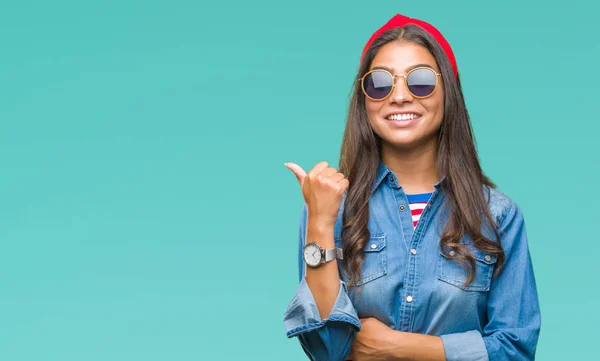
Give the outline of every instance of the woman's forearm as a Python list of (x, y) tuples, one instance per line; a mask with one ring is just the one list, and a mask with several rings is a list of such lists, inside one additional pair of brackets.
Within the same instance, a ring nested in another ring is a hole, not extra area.
[[(337, 261), (333, 260), (314, 268), (306, 266), (306, 282), (312, 293), (318, 308), (321, 319), (326, 319), (333, 308), (340, 288), (340, 281)], [(306, 242), (315, 242), (321, 247), (325, 249), (330, 249), (335, 247), (334, 236), (334, 225), (324, 224), (317, 219), (312, 220), (309, 215), (307, 226)]]
[(389, 360), (406, 361), (446, 361), (446, 359), (442, 339), (437, 336), (423, 335), (423, 334), (395, 331), (392, 337), (395, 347), (390, 352)]

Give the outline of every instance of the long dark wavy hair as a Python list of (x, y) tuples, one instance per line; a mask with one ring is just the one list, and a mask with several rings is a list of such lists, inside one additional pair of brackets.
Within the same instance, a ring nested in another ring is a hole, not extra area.
[[(504, 264), (505, 254), (500, 244), (495, 222), (488, 209), (484, 193), (484, 185), (495, 188), (495, 184), (483, 173), (479, 161), (469, 116), (465, 104), (459, 78), (455, 76), (452, 66), (442, 48), (428, 32), (414, 24), (389, 30), (376, 39), (365, 54), (359, 69), (357, 79), (367, 72), (374, 57), (382, 46), (392, 41), (411, 42), (425, 47), (434, 57), (442, 73), (444, 94), (444, 117), (439, 130), (439, 141), (436, 167), (447, 179), (440, 185), (446, 194), (450, 215), (440, 239), (440, 250), (448, 256), (445, 246), (451, 247), (455, 252), (454, 259), (461, 263), (469, 275), (466, 283), (470, 284), (475, 275), (475, 259), (468, 245), (459, 242), (466, 234), (471, 237), (473, 245), (478, 249), (497, 256), (496, 275)], [(364, 260), (363, 250), (370, 236), (368, 225), (371, 187), (376, 175), (381, 155), (381, 139), (371, 128), (367, 114), (365, 97), (359, 84), (356, 80), (351, 93), (346, 125), (344, 133), (338, 170), (348, 178), (350, 185), (347, 191), (343, 215), (342, 237), (344, 245), (344, 268), (350, 279), (349, 286), (355, 286), (361, 278), (360, 268)], [(490, 227), (499, 242), (494, 242), (483, 234), (482, 227)]]

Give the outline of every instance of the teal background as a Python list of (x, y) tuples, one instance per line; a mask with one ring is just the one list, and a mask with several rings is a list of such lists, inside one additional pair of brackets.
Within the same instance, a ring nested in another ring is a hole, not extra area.
[(443, 32), (455, 50), (484, 170), (524, 210), (542, 310), (542, 330), (538, 348), (538, 360), (582, 360), (594, 358), (600, 299), (596, 274), (600, 247), (597, 230), (598, 122), (597, 118), (599, 33), (593, 2), (506, 1), (489, 5), (482, 2), (322, 1), (285, 2), (275, 1), (89, 1), (4, 1), (0, 9), (0, 360), (37, 360), (306, 360), (297, 340), (285, 338), (282, 316), (297, 285), (297, 236), (302, 199), (297, 182), (283, 162), (296, 162), (308, 170), (321, 159), (337, 164), (349, 92), (363, 45), (375, 30), (397, 12), (431, 22)]

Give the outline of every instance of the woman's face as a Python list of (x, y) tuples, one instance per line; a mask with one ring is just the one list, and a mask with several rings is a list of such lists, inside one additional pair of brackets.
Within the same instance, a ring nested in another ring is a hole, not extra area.
[[(432, 95), (426, 98), (414, 98), (406, 88), (403, 77), (395, 77), (395, 89), (388, 98), (380, 101), (375, 101), (366, 97), (366, 108), (370, 124), (375, 133), (380, 136), (384, 144), (396, 148), (416, 147), (425, 143), (435, 142), (444, 114), (444, 97), (441, 77), (438, 77), (438, 86)], [(374, 58), (369, 70), (379, 67), (386, 69), (393, 74), (406, 74), (413, 67), (417, 65), (425, 65), (431, 67), (436, 73), (440, 71), (433, 55), (424, 47), (415, 43), (403, 42), (391, 42), (381, 47)], [(419, 117), (411, 120), (390, 120), (391, 114), (414, 113)]]

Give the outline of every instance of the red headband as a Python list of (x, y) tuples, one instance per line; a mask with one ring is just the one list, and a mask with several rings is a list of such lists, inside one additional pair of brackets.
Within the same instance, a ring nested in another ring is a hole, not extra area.
[(452, 65), (455, 76), (458, 76), (458, 72), (455, 58), (450, 45), (440, 32), (435, 27), (428, 23), (417, 19), (407, 17), (400, 14), (398, 14), (393, 17), (373, 34), (365, 46), (361, 56), (361, 62), (368, 48), (370, 47), (374, 40), (386, 31), (397, 27), (401, 27), (410, 24), (419, 26), (433, 36), (443, 49)]

